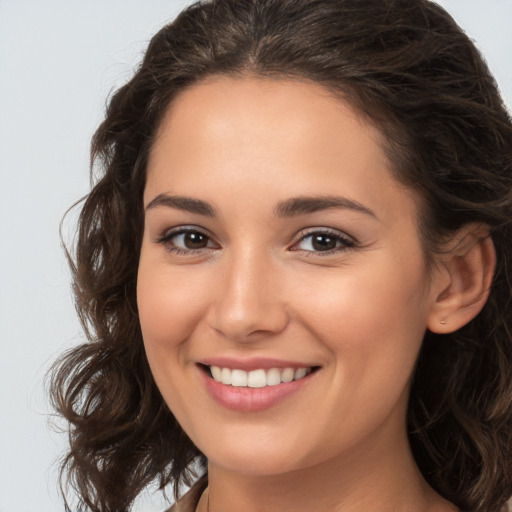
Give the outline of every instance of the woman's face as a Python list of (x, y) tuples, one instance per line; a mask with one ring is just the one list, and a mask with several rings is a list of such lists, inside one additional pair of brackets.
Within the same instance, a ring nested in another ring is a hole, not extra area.
[(407, 444), (405, 420), (410, 380), (434, 299), (429, 283), (417, 227), (417, 198), (393, 177), (376, 130), (347, 105), (320, 86), (305, 82), (251, 78), (216, 78), (197, 84), (175, 100), (165, 117), (150, 155), (144, 200), (146, 220), (138, 277), (138, 303), (142, 330), (149, 363), (163, 397), (185, 431), (211, 463), (228, 470), (258, 474), (276, 474), (349, 458), (364, 452), (369, 462), (378, 452), (390, 465)]

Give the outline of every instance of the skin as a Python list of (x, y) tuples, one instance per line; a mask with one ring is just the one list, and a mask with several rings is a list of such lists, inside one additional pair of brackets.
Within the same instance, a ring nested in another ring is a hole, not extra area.
[[(147, 208), (138, 279), (139, 315), (148, 359), (156, 381), (167, 404), (194, 443), (208, 457), (210, 511), (394, 511), (456, 511), (425, 483), (410, 453), (405, 422), (411, 376), (427, 325), (438, 325), (440, 330), (449, 330), (450, 310), (441, 306), (455, 283), (446, 264), (428, 274), (418, 231), (418, 197), (395, 180), (381, 145), (381, 134), (349, 106), (318, 85), (306, 82), (225, 77), (208, 79), (183, 92), (171, 106), (162, 123), (150, 155), (144, 201)], [(258, 356), (290, 360), (320, 368), (297, 393), (260, 412), (231, 411), (214, 400), (206, 391), (198, 361), (219, 356), (243, 359)], [(288, 216), (275, 216), (276, 205), (293, 197), (336, 195), (357, 203), (373, 213), (350, 208), (330, 208)], [(215, 209), (216, 217), (192, 212), (153, 200), (163, 194), (205, 201)], [(183, 236), (168, 236), (171, 229), (192, 225), (206, 243), (203, 248), (187, 248)], [(325, 231), (337, 245), (331, 253), (315, 250), (308, 235)], [(197, 510), (206, 510), (206, 493)]]

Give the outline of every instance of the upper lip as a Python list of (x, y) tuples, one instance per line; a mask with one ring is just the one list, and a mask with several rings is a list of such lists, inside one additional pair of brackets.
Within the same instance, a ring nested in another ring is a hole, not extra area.
[(260, 369), (283, 368), (291, 368), (295, 369), (302, 368), (310, 368), (318, 365), (287, 360), (261, 357), (245, 358), (221, 357), (212, 357), (203, 359), (199, 363), (206, 366), (216, 366), (221, 368), (238, 369), (249, 371)]

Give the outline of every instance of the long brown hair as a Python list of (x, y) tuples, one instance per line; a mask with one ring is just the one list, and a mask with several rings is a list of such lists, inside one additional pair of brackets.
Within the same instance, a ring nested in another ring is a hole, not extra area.
[(94, 136), (91, 152), (96, 184), (82, 205), (72, 266), (77, 309), (89, 341), (62, 356), (52, 370), (51, 397), (56, 410), (69, 421), (70, 448), (61, 473), (79, 493), (81, 505), (97, 512), (127, 511), (140, 491), (156, 478), (161, 487), (173, 482), (177, 494), (181, 483), (193, 478), (191, 463), (206, 461), (182, 430), (156, 388), (144, 352), (136, 305), (136, 278), (143, 226), (142, 196), (148, 152), (164, 112), (177, 94), (208, 75), (251, 75), (307, 79), (323, 85), (353, 105), (380, 129), (397, 178), (422, 194), (420, 226), (426, 256), (434, 254), (438, 240), (469, 222), (482, 222), (489, 226), (499, 259), (489, 300), (480, 315), (461, 330), (445, 335), (426, 334), (414, 377), (408, 415), (409, 437), (418, 466), (433, 489), (463, 509), (482, 512), (500, 509), (512, 492), (512, 124), (485, 63), (469, 39), (443, 9), (427, 0), (208, 0), (190, 6), (154, 36), (134, 77), (111, 97), (105, 119)]

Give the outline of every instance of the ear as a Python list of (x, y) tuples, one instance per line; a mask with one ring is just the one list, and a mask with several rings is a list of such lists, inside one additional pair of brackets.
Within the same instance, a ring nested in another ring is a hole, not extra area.
[(445, 250), (439, 257), (438, 267), (432, 288), (433, 296), (433, 303), (428, 318), (427, 326), (430, 331), (441, 334), (453, 332), (466, 324), (479, 314), (488, 299), (496, 262), (496, 256), (494, 246), (487, 227), (481, 224), (469, 224), (460, 229), (446, 245)]

